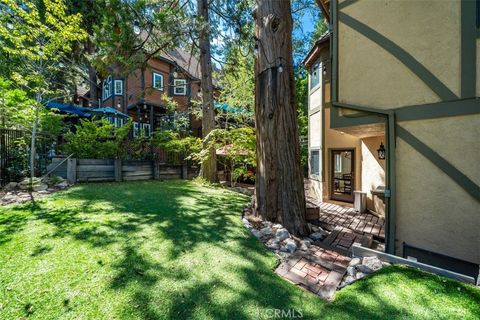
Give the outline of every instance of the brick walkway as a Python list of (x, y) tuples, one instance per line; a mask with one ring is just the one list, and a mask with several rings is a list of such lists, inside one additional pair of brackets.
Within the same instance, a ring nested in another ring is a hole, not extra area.
[(301, 287), (316, 294), (325, 299), (332, 299), (335, 293), (337, 287), (340, 283), (346, 271), (350, 258), (342, 255), (334, 251), (328, 250), (312, 245), (308, 253), (298, 251), (291, 255), (276, 269), (276, 273)]
[(368, 213), (358, 213), (352, 207), (331, 203), (321, 203), (310, 199), (307, 203), (307, 219), (319, 225), (325, 230), (330, 231), (329, 235), (321, 241), (317, 241), (309, 248), (308, 252), (298, 251), (291, 255), (276, 268), (276, 273), (307, 290), (316, 294), (325, 299), (331, 300), (334, 296), (336, 289), (346, 272), (346, 268), (351, 258), (351, 247), (354, 243), (358, 243), (365, 247), (371, 247), (374, 238), (382, 243), (384, 239), (384, 219)]

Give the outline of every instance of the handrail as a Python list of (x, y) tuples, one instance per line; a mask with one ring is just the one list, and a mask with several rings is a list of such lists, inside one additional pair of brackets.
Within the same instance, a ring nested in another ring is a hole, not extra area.
[(67, 157), (59, 163), (52, 169), (40, 178), (40, 180), (42, 180), (53, 172), (61, 165), (70, 158), (74, 155), (73, 153)]

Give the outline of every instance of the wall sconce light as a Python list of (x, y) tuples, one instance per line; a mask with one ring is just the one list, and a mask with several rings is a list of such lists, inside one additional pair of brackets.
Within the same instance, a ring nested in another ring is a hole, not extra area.
[(378, 154), (378, 158), (381, 160), (385, 160), (386, 154), (386, 150), (383, 144), (383, 142), (381, 142), (379, 149), (377, 149)]

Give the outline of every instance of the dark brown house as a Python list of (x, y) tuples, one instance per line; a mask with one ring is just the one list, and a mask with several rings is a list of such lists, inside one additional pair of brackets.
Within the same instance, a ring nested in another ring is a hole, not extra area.
[[(110, 74), (102, 82), (100, 88), (99, 101), (90, 103), (102, 107), (110, 107), (131, 117), (134, 123), (134, 137), (143, 132), (147, 136), (154, 131), (167, 125), (174, 126), (178, 123), (187, 124), (185, 129), (192, 131), (195, 136), (201, 136), (201, 121), (191, 116), (192, 100), (199, 100), (201, 72), (198, 59), (181, 49), (175, 49), (169, 53), (160, 55), (152, 58), (147, 62), (147, 66), (143, 71), (139, 68), (125, 76)], [(168, 110), (165, 96), (171, 98), (177, 105), (176, 111)], [(122, 119), (118, 118), (118, 125), (122, 125)]]

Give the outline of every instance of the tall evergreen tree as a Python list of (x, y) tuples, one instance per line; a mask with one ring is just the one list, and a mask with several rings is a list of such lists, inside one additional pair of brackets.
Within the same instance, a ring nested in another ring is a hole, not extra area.
[(306, 206), (303, 179), (300, 164), (299, 138), (295, 104), (295, 91), (292, 52), (292, 21), (290, 1), (257, 0), (257, 7), (255, 11), (255, 35), (257, 43), (257, 51), (255, 67), (256, 80), (255, 105), (257, 142), (256, 210), (265, 219), (282, 223), (291, 233), (299, 235), (307, 234), (309, 229), (305, 219)]

